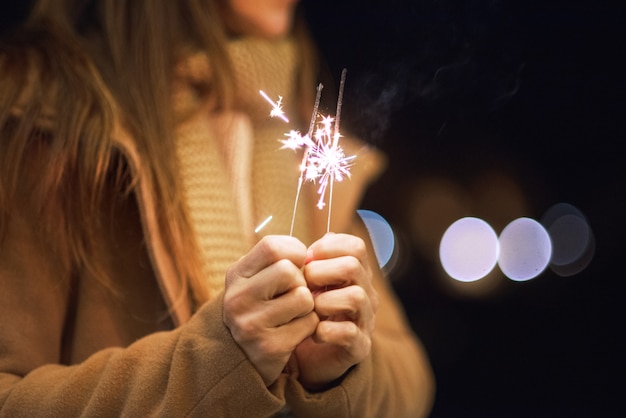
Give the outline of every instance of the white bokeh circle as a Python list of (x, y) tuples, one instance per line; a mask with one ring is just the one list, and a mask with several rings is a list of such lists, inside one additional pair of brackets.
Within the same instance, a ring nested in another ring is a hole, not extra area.
[(441, 240), (439, 252), (442, 266), (448, 275), (454, 279), (464, 282), (471, 282), (481, 279), (491, 272), (497, 263), (499, 252), (499, 245), (497, 235), (491, 226), (483, 220), (472, 217), (465, 217), (454, 222), (445, 232)]
[(540, 223), (530, 218), (518, 218), (507, 225), (501, 233), (499, 239), (500, 252), (498, 265), (505, 276), (514, 281), (525, 281), (535, 278), (544, 271), (550, 262), (552, 251), (552, 246), (549, 234)]

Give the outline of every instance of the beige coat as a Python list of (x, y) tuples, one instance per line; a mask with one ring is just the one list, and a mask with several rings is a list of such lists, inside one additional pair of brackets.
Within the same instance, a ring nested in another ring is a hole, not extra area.
[[(163, 243), (156, 219), (157, 208), (132, 141), (121, 129), (115, 133), (115, 141), (139, 179), (136, 192), (119, 204), (119, 198), (105, 199), (100, 218), (101, 232), (97, 238), (99, 250), (106, 272), (119, 292), (114, 294), (87, 271), (79, 271), (68, 286), (62, 285), (59, 277), (61, 269), (55, 256), (55, 233), (45, 234), (29, 201), (36, 179), (25, 179), (18, 193), (17, 211), (12, 215), (5, 237), (0, 243), (0, 416), (60, 416), (138, 417), (151, 416), (179, 417), (183, 416), (252, 417), (271, 416), (287, 409), (297, 417), (420, 417), (430, 410), (433, 392), (432, 374), (424, 352), (409, 326), (399, 304), (381, 273), (375, 279), (381, 302), (370, 356), (350, 371), (336, 386), (320, 393), (309, 393), (298, 382), (297, 367), (293, 363), (271, 388), (266, 388), (255, 369), (235, 342), (222, 321), (222, 292), (195, 312), (191, 312), (189, 300), (181, 299), (169, 252)], [(352, 179), (335, 189), (336, 229), (367, 237), (363, 226), (352, 222), (355, 208), (364, 186), (379, 170), (378, 156), (374, 151), (360, 150), (361, 165), (355, 166)], [(199, 113), (187, 119), (196, 130), (212, 124), (206, 114)], [(233, 129), (240, 129), (246, 122), (235, 115)], [(36, 157), (30, 171), (36, 174)]]

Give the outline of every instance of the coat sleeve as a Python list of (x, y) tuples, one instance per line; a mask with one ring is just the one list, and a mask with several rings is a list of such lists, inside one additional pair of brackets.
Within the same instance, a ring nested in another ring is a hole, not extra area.
[(376, 258), (366, 228), (359, 219), (355, 220), (350, 232), (361, 237), (368, 243), (369, 255), (373, 271), (377, 272), (374, 279), (380, 302), (376, 317), (376, 327), (372, 337), (372, 346), (370, 356), (349, 371), (337, 385), (323, 392), (313, 393), (307, 391), (297, 380), (297, 371), (290, 377), (286, 389), (286, 400), (295, 417), (339, 416), (344, 417), (420, 417), (427, 416), (433, 405), (435, 388), (434, 377), (427, 354), (417, 337), (412, 331), (400, 304), (389, 283), (375, 262)]
[[(201, 311), (188, 324), (174, 331), (157, 333), (144, 338), (126, 348), (112, 348), (98, 352), (79, 365), (65, 366), (51, 362), (23, 372), (16, 370), (24, 365), (15, 363), (23, 355), (7, 353), (7, 347), (3, 347), (0, 377), (0, 416), (171, 416), (205, 416), (210, 413), (219, 416), (245, 416), (253, 410), (261, 416), (269, 416), (279, 410), (284, 403), (279, 390), (276, 395), (266, 389), (254, 368), (229, 337), (227, 330), (220, 327), (214, 317), (220, 310), (219, 303), (213, 303)], [(22, 344), (20, 348), (33, 352), (33, 347)], [(2, 332), (8, 327), (3, 325)]]
[(64, 365), (62, 346), (69, 328), (65, 325), (71, 317), (72, 293), (77, 288), (68, 285), (67, 269), (60, 265), (54, 238), (40, 228), (36, 213), (27, 202), (29, 192), (17, 193), (0, 244), (0, 416), (193, 416), (209, 415), (222, 416), (247, 416), (252, 410), (254, 416), (268, 416), (280, 410), (284, 403), (284, 389), (278, 384), (268, 391), (253, 366), (236, 344), (222, 321), (222, 298), (218, 296), (204, 306), (185, 324), (174, 330), (151, 334), (123, 348), (109, 348), (96, 352), (80, 364)]
[[(202, 416), (208, 413), (218, 416), (236, 415), (243, 416), (254, 410), (260, 416), (270, 416), (284, 405), (281, 388), (276, 388), (275, 393), (267, 390), (254, 368), (234, 342), (221, 320), (222, 305), (221, 297), (206, 305), (185, 325), (173, 331), (152, 334), (125, 348), (109, 348), (96, 353), (80, 364), (68, 366), (61, 365), (59, 359), (67, 295), (45, 269), (47, 262), (42, 254), (35, 252), (26, 254), (8, 250), (5, 245), (0, 261), (0, 388), (0, 416)], [(38, 245), (21, 242), (21, 250), (31, 250)]]

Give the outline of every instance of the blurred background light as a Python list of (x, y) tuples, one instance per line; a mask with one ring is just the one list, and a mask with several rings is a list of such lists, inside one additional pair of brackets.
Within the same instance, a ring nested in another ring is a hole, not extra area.
[(480, 218), (466, 217), (455, 221), (445, 232), (441, 240), (440, 249), (440, 258), (443, 268), (450, 277), (463, 282), (469, 282), (481, 279), (491, 272), (497, 263), (499, 251), (498, 237), (492, 227)]
[(462, 186), (456, 182), (446, 178), (433, 176), (416, 181), (411, 185), (409, 193), (409, 201), (406, 207), (408, 221), (410, 225), (410, 237), (418, 255), (425, 259), (434, 261), (439, 259), (439, 248), (442, 235), (453, 222), (472, 213), (471, 202)]
[(552, 240), (553, 252), (550, 264), (551, 271), (560, 276), (565, 277), (577, 274), (584, 270), (592, 260), (595, 250), (595, 240), (594, 235), (583, 213), (571, 204), (559, 203), (550, 208), (542, 217), (541, 222), (547, 230)]
[(485, 220), (497, 231), (502, 231), (505, 226), (513, 219), (525, 216), (531, 209), (520, 184), (520, 180), (515, 179), (512, 175), (504, 170), (492, 168), (482, 170), (473, 177), (469, 187), (469, 191), (472, 201), (475, 214), (480, 214), (480, 217)]
[(540, 223), (530, 218), (523, 217), (510, 222), (504, 229), (500, 235), (499, 239), (500, 251), (498, 264), (505, 276), (514, 281), (524, 281), (532, 279), (536, 277), (544, 271), (549, 264), (552, 253), (552, 246), (548, 233)]
[(356, 211), (363, 221), (370, 235), (376, 256), (378, 260), (379, 265), (383, 270), (387, 265), (393, 256), (396, 246), (396, 241), (394, 232), (388, 221), (384, 217), (373, 211), (360, 209)]

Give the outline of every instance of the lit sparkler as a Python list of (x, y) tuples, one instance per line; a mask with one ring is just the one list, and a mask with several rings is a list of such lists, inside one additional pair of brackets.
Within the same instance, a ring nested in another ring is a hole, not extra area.
[(317, 146), (310, 150), (308, 159), (309, 165), (315, 167), (319, 177), (317, 181), (319, 185), (318, 192), (320, 196), (317, 205), (318, 209), (323, 209), (325, 205), (325, 198), (328, 188), (328, 203), (327, 232), (330, 232), (330, 222), (332, 209), (333, 187), (335, 181), (341, 181), (346, 177), (350, 177), (350, 173), (349, 169), (356, 156), (345, 156), (343, 149), (339, 144), (339, 139), (341, 135), (339, 131), (339, 126), (345, 81), (346, 73), (346, 68), (341, 73), (341, 78), (335, 118), (328, 116), (322, 117), (315, 135), (317, 142)]
[[(290, 232), (292, 236), (295, 221), (296, 211), (303, 182), (308, 181), (317, 182), (319, 186), (317, 192), (320, 196), (317, 205), (320, 210), (326, 206), (325, 200), (328, 193), (328, 207), (327, 232), (330, 232), (330, 224), (332, 204), (333, 187), (334, 181), (341, 181), (346, 177), (350, 177), (350, 168), (356, 156), (346, 156), (339, 142), (340, 137), (339, 126), (346, 72), (345, 68), (342, 72), (336, 114), (334, 118), (330, 116), (318, 116), (318, 110), (323, 84), (318, 85), (315, 102), (308, 133), (303, 136), (297, 131), (293, 130), (285, 134), (286, 139), (279, 140), (284, 144), (281, 148), (296, 150), (304, 148), (292, 218)], [(275, 103), (260, 89), (261, 94), (273, 107), (270, 117), (281, 117), (285, 122), (289, 122), (283, 112), (281, 106), (282, 97)]]

